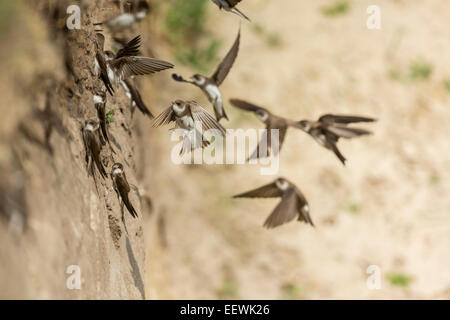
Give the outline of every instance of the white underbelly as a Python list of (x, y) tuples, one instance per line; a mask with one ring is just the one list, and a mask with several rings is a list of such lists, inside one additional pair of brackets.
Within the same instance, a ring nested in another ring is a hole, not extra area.
[(218, 87), (214, 85), (207, 85), (205, 89), (206, 92), (211, 103), (217, 103), (215, 102), (222, 103), (222, 98), (221, 93)]
[(326, 138), (323, 134), (321, 135), (317, 136), (319, 137), (314, 136), (314, 138), (320, 145), (325, 146), (326, 144)]
[(131, 26), (135, 21), (135, 19), (133, 15), (126, 13), (125, 13), (110, 21), (109, 22), (108, 24), (109, 26), (114, 28), (127, 27)]
[(107, 67), (107, 71), (108, 77), (111, 83), (114, 83), (115, 82), (115, 78), (114, 71), (110, 68), (109, 64)]
[(184, 116), (182, 117), (177, 119), (176, 122), (180, 128), (187, 129), (189, 130), (194, 128), (194, 123), (193, 119), (189, 116)]
[(96, 76), (98, 76), (100, 71), (100, 68), (99, 63), (97, 59), (98, 58), (94, 58), (94, 72)]

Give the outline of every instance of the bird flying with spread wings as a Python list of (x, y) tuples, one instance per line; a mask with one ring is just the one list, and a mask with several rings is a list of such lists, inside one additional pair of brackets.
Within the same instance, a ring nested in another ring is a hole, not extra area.
[(284, 178), (279, 178), (273, 182), (253, 190), (233, 196), (233, 198), (281, 198), (281, 200), (269, 216), (264, 223), (264, 227), (269, 228), (274, 228), (291, 221), (297, 218), (298, 221), (301, 221), (314, 226), (314, 225), (310, 216), (310, 208), (306, 199), (300, 190), (291, 182)]

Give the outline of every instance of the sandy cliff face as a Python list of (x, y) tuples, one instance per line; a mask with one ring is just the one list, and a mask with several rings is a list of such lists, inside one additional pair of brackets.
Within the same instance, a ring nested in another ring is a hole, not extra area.
[[(0, 283), (2, 298), (144, 298), (144, 253), (141, 220), (146, 210), (136, 192), (130, 192), (131, 199), (141, 217), (135, 220), (125, 211), (125, 226), (122, 221), (119, 204), (110, 178), (102, 179), (96, 171), (95, 180), (87, 174), (81, 129), (86, 119), (97, 117), (92, 95), (103, 85), (94, 75), (94, 46), (95, 32), (92, 23), (102, 20), (105, 1), (83, 1), (78, 2), (82, 13), (80, 30), (64, 31), (66, 9), (70, 1), (17, 2), (8, 8), (11, 18), (2, 34), (0, 103), (2, 118), (0, 161), (2, 195), (0, 233), (0, 258), (1, 262)], [(122, 162), (130, 184), (137, 185), (136, 164), (140, 151), (136, 134), (136, 120), (132, 121), (128, 100), (121, 88), (117, 88), (115, 97), (108, 96), (107, 110), (116, 109), (109, 129), (115, 154), (106, 145), (102, 150), (102, 161), (109, 174), (113, 162)], [(67, 289), (68, 267), (78, 265), (81, 275), (81, 290)], [(108, 48), (110, 36), (104, 29)], [(46, 140), (46, 132), (50, 133)]]

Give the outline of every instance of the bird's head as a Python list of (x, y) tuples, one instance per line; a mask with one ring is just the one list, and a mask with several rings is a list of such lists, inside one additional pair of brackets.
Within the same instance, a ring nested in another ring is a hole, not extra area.
[(193, 82), (194, 83), (199, 86), (201, 86), (205, 84), (206, 80), (206, 79), (203, 75), (199, 74), (196, 74), (194, 75), (190, 78)]
[(284, 191), (289, 187), (290, 183), (284, 178), (280, 177), (275, 182), (276, 185), (279, 190)]
[(89, 131), (96, 131), (99, 127), (99, 123), (97, 121), (93, 119), (90, 119), (85, 121), (85, 125), (84, 130)]
[(108, 50), (106, 51), (105, 52), (105, 59), (108, 61), (113, 59), (115, 55), (114, 54), (112, 51)]
[(269, 114), (267, 111), (263, 110), (258, 110), (256, 111), (255, 112), (255, 113), (259, 120), (263, 122), (266, 122), (267, 118), (268, 120)]
[(302, 120), (298, 122), (299, 127), (306, 132), (309, 132), (311, 128), (311, 124), (310, 121), (306, 120)]
[(112, 175), (122, 174), (123, 172), (123, 165), (120, 163), (115, 163), (112, 167)]

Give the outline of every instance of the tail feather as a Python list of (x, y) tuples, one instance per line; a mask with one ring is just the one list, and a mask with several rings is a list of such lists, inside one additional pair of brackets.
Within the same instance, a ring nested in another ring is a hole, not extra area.
[(238, 9), (236, 8), (232, 8), (230, 11), (236, 14), (249, 21), (250, 23), (251, 21), (249, 17), (248, 17)]
[(342, 163), (345, 167), (346, 159), (341, 153), (335, 144), (332, 144), (332, 150)]
[(138, 216), (137, 212), (136, 211), (129, 200), (128, 195), (124, 195), (122, 198), (123, 201), (129, 212), (132, 216), (133, 218), (137, 218)]

